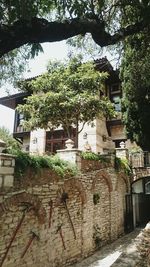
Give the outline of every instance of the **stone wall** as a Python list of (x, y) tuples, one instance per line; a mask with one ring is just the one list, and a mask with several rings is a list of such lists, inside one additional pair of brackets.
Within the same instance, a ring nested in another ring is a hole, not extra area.
[(93, 170), (91, 162), (82, 161), (82, 172), (76, 177), (67, 177), (61, 178), (54, 173), (47, 169), (34, 174), (32, 170), (27, 171), (24, 177), (15, 179), (13, 191), (1, 192), (0, 217), (0, 267), (32, 267), (66, 266), (80, 260), (94, 252), (98, 248), (115, 239), (124, 233), (125, 192), (128, 192), (128, 178), (122, 173), (117, 173), (111, 165), (107, 166), (95, 164)]
[(138, 265), (137, 263), (136, 267), (150, 267), (150, 221), (139, 235), (137, 239), (137, 249), (139, 256), (140, 254), (140, 259)]
[(14, 175), (15, 158), (13, 155), (3, 154), (5, 153), (0, 153), (0, 191), (3, 190), (5, 189), (3, 188), (8, 188), (13, 187)]
[(133, 170), (133, 177), (134, 181), (139, 179), (140, 178), (150, 176), (150, 167), (143, 167), (139, 168), (135, 168), (131, 169)]

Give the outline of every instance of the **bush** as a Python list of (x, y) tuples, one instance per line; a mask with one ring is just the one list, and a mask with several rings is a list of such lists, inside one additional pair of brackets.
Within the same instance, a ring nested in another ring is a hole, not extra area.
[(132, 171), (131, 172), (131, 168), (127, 159), (123, 159), (116, 157), (115, 160), (115, 168), (117, 171), (121, 171), (122, 170), (128, 175), (130, 175)]
[(100, 155), (93, 152), (82, 152), (81, 155), (82, 158), (88, 160), (92, 160), (108, 163), (110, 163), (110, 159), (106, 158), (104, 155)]
[(71, 164), (66, 161), (61, 160), (58, 156), (36, 156), (30, 155), (27, 153), (17, 150), (9, 150), (9, 154), (10, 153), (16, 156), (16, 159), (15, 172), (17, 176), (22, 176), (28, 167), (29, 167), (36, 171), (42, 168), (48, 168), (54, 171), (59, 175), (63, 177), (65, 174), (76, 175), (78, 171), (77, 170), (76, 166), (75, 166)]
[(0, 139), (2, 139), (6, 144), (6, 149), (19, 149), (21, 148), (21, 144), (16, 140), (14, 139), (12, 135), (8, 129), (4, 127), (0, 127)]

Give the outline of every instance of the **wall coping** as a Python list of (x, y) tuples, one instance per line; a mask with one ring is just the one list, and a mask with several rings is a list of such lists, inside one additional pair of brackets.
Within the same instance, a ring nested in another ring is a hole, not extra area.
[(127, 148), (123, 148), (119, 147), (121, 148), (115, 148), (116, 151), (128, 151), (128, 149)]
[(6, 158), (16, 158), (16, 156), (12, 154), (0, 153), (0, 159), (1, 157)]
[(74, 148), (70, 149), (65, 149), (57, 150), (57, 153), (61, 152), (65, 153), (72, 152), (76, 152), (81, 153), (83, 151), (76, 149), (78, 148)]

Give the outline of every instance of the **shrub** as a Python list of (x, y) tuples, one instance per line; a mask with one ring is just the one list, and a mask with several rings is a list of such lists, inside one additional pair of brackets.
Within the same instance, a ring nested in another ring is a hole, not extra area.
[(107, 158), (103, 155), (100, 155), (93, 152), (82, 152), (81, 155), (82, 158), (88, 160), (93, 160), (102, 162), (109, 163), (110, 161), (111, 160)]
[[(6, 149), (21, 149), (21, 146), (19, 142), (14, 139), (12, 135), (8, 129), (4, 127), (0, 127), (0, 139), (2, 139), (6, 144)], [(5, 153), (5, 150), (4, 151)]]
[(131, 172), (131, 168), (127, 159), (123, 159), (116, 157), (115, 160), (115, 169), (118, 171), (122, 170), (128, 175), (130, 175), (132, 171)]
[(22, 176), (27, 168), (30, 167), (36, 172), (38, 170), (42, 168), (48, 168), (55, 171), (57, 174), (63, 177), (65, 174), (76, 175), (78, 172), (76, 166), (73, 165), (66, 161), (61, 160), (58, 156), (40, 156), (30, 155), (27, 153), (17, 150), (9, 151), (9, 153), (13, 154), (17, 157), (16, 158), (15, 172), (17, 176)]

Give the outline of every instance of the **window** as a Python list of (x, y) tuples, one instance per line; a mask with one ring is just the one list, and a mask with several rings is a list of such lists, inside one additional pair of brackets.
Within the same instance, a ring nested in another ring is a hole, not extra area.
[[(68, 138), (67, 134), (62, 130), (53, 130), (55, 131), (47, 132), (46, 135), (46, 150), (45, 148), (46, 153), (56, 153), (56, 151), (60, 149), (64, 149), (65, 147), (65, 142)], [(76, 139), (76, 132), (75, 128), (72, 128), (71, 138), (75, 143)]]
[(20, 113), (18, 115), (18, 125), (21, 125), (24, 120), (24, 115)]
[(115, 84), (111, 84), (109, 88), (110, 91), (109, 92), (110, 99), (113, 104), (114, 102), (115, 109), (117, 112), (121, 112), (121, 93), (120, 84), (118, 83), (113, 83)]
[(20, 132), (18, 133), (22, 132), (26, 131), (25, 130), (22, 125), (23, 125), (24, 119), (24, 118), (23, 114), (19, 113), (16, 111), (15, 120), (14, 128), (14, 132)]
[(119, 84), (117, 82), (116, 84), (112, 84), (110, 90), (111, 88), (111, 93), (117, 92), (120, 91)]
[(121, 99), (119, 95), (115, 96), (112, 96), (112, 102), (114, 103), (115, 109), (118, 113), (119, 112), (121, 111)]
[(125, 142), (127, 140), (125, 139), (116, 139), (118, 140), (114, 140), (115, 144), (115, 148), (120, 148), (120, 144), (121, 142)]
[(145, 185), (145, 194), (150, 194), (150, 181), (148, 181)]

